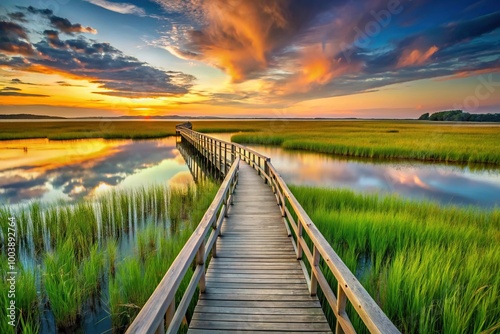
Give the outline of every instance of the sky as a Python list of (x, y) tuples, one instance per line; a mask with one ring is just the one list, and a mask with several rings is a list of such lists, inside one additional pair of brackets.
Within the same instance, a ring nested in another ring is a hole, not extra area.
[(367, 1), (337, 0), (130, 0), (126, 2), (106, 0), (2, 0), (0, 7), (0, 114), (26, 113), (69, 117), (139, 115), (221, 116), (240, 117), (347, 117), (370, 118), (415, 118), (426, 112), (454, 109), (475, 113), (500, 112), (500, 2), (492, 0), (469, 1), (451, 0), (373, 0)]

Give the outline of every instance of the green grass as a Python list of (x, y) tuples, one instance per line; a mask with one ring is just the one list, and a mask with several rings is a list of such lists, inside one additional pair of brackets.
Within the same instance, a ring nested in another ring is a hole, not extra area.
[[(394, 196), (361, 195), (345, 190), (336, 190), (293, 186), (292, 191), (325, 237), (351, 270), (360, 276), (360, 281), (388, 316), (403, 333), (466, 333), (493, 332), (500, 327), (500, 275), (500, 210), (485, 211), (477, 208), (460, 208), (424, 202), (413, 202)], [(359, 318), (354, 315), (351, 307), (351, 316), (356, 326), (362, 330)], [(332, 276), (327, 275), (331, 285), (337, 286)], [(334, 316), (328, 312), (331, 321)]]
[(278, 145), (286, 149), (295, 150), (304, 150), (348, 156), (382, 159), (412, 159), (430, 161), (473, 163), (500, 164), (500, 126), (491, 124), (434, 124), (410, 121), (289, 121), (274, 129), (268, 129), (258, 132), (238, 134), (232, 137), (233, 141), (244, 144)]
[(78, 266), (78, 262), (74, 254), (75, 248), (72, 239), (68, 239), (59, 247), (53, 252), (46, 254), (44, 261), (43, 283), (46, 294), (58, 328), (65, 328), (73, 326), (76, 322), (79, 315), (81, 306), (83, 302), (83, 290), (80, 284), (81, 280)]
[[(145, 139), (160, 138), (175, 135), (175, 126), (182, 122), (168, 121), (83, 121), (72, 122), (64, 121), (60, 122), (49, 121), (45, 122), (0, 122), (0, 140), (28, 139), (39, 138), (47, 138), (51, 140), (64, 140), (96, 138), (113, 139)], [(254, 123), (250, 124), (246, 122), (202, 121), (204, 122), (193, 122), (194, 129), (202, 129), (207, 132), (237, 132), (241, 130), (254, 130), (258, 129), (258, 124)]]
[[(347, 156), (384, 159), (414, 159), (421, 160), (469, 163), (500, 164), (500, 126), (495, 124), (436, 123), (417, 121), (380, 121), (376, 120), (364, 121), (353, 121), (339, 120), (335, 121), (264, 120), (260, 121), (193, 121), (193, 129), (206, 133), (221, 132), (246, 132), (232, 137), (233, 141), (244, 144), (256, 144), (279, 145), (286, 149), (297, 150), (305, 150)], [(166, 137), (175, 134), (175, 126), (178, 122), (133, 121), (117, 122), (108, 121), (54, 122), (0, 122), (0, 140), (31, 138), (46, 138), (54, 140), (95, 138), (116, 139), (140, 139)]]
[[(112, 191), (93, 199), (72, 204), (56, 203), (43, 206), (36, 202), (16, 213), (7, 207), (0, 207), (0, 218), (6, 221), (12, 214), (17, 218), (19, 250), (31, 254), (38, 263), (31, 271), (21, 271), (18, 281), (18, 312), (21, 316), (16, 328), (27, 333), (39, 331), (40, 323), (38, 312), (40, 301), (36, 291), (36, 277), (41, 277), (41, 298), (48, 303), (59, 329), (66, 330), (79, 326), (84, 304), (101, 298), (102, 283), (109, 284), (109, 301), (114, 325), (118, 328), (125, 327), (132, 321), (139, 310), (131, 305), (142, 306), (159, 282), (210, 204), (217, 190), (217, 185), (207, 181), (203, 186), (174, 188), (158, 185), (128, 190)], [(119, 240), (126, 233), (133, 234), (135, 245), (134, 255), (124, 259), (119, 253)], [(8, 287), (3, 279), (0, 285), (1, 314), (6, 318), (7, 292)], [(2, 243), (0, 253), (2, 277), (6, 271), (5, 249)], [(175, 207), (182, 216), (169, 217), (170, 207)], [(2, 333), (13, 333), (14, 329), (6, 327), (4, 322), (0, 327)], [(3, 223), (1, 229), (3, 236), (8, 232)], [(183, 291), (184, 287), (179, 290), (179, 298)], [(173, 219), (177, 227), (171, 227)]]
[[(174, 260), (189, 238), (212, 201), (218, 188), (213, 184), (207, 184), (203, 192), (195, 192), (192, 188), (182, 189), (177, 189), (171, 192), (170, 205), (179, 208), (179, 203), (183, 203), (183, 210), (190, 210), (190, 215), (182, 221), (186, 224), (177, 228), (174, 236), (170, 230), (162, 226), (151, 225), (137, 234), (137, 245), (133, 256), (128, 257), (118, 264), (115, 276), (109, 282), (110, 298), (110, 307), (114, 328), (125, 329), (135, 318), (163, 277)], [(179, 303), (193, 273), (191, 268), (186, 275), (176, 295), (176, 303)], [(193, 312), (196, 299), (195, 297), (188, 310), (188, 319)]]
[(18, 273), (16, 277), (16, 293), (15, 298), (16, 306), (16, 327), (9, 326), (7, 315), (7, 306), (11, 302), (8, 297), (9, 285), (7, 279), (11, 277), (6, 274), (10, 271), (7, 265), (7, 257), (2, 254), (0, 257), (0, 306), (1, 304), (0, 315), (3, 321), (0, 321), (0, 332), (5, 334), (16, 333), (16, 328), (23, 333), (35, 333), (39, 331), (39, 313), (38, 309), (40, 300), (36, 290), (36, 280), (34, 272), (20, 265), (16, 268)]

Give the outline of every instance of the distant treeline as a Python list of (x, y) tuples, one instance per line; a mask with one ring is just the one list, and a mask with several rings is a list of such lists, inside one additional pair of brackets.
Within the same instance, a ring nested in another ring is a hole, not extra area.
[(426, 113), (422, 115), (418, 118), (419, 120), (442, 121), (452, 121), (475, 122), (500, 122), (500, 113), (490, 114), (472, 114), (465, 112), (461, 110), (451, 110), (438, 112), (432, 114)]
[(65, 117), (49, 116), (43, 115), (23, 114), (7, 114), (3, 115), (0, 115), (0, 119), (65, 119)]

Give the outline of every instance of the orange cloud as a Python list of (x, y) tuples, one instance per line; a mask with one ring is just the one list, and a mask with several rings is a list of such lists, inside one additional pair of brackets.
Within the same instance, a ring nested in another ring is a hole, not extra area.
[(417, 49), (409, 50), (405, 50), (402, 54), (398, 62), (397, 66), (398, 68), (417, 65), (421, 65), (427, 61), (431, 56), (440, 49), (436, 46), (431, 46), (428, 50), (424, 52)]
[(493, 67), (495, 68), (490, 68), (475, 70), (464, 71), (458, 72), (450, 76), (435, 79), (435, 81), (445, 81), (459, 79), (465, 78), (478, 75), (493, 73), (500, 72), (500, 67)]
[(357, 62), (348, 63), (340, 58), (335, 59), (332, 52), (324, 51), (318, 47), (310, 47), (304, 51), (301, 58), (295, 66), (293, 70), (297, 73), (285, 81), (287, 82), (277, 82), (275, 88), (283, 94), (304, 93), (320, 86), (326, 85), (336, 78), (345, 74), (360, 71), (363, 63)]
[(242, 1), (235, 5), (230, 1), (224, 0), (203, 2), (203, 12), (208, 26), (201, 32), (193, 32), (193, 39), (205, 57), (227, 72), (234, 82), (240, 82), (246, 79), (248, 73), (265, 69), (268, 65), (268, 57), (270, 52), (280, 44), (279, 35), (288, 29), (288, 23), (285, 18), (285, 12), (284, 6), (287, 2), (283, 0), (270, 1), (264, 0)]

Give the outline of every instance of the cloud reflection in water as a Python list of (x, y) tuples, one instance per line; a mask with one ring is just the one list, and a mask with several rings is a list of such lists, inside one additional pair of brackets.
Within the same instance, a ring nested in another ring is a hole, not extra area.
[[(2, 203), (16, 204), (36, 200), (49, 201), (58, 199), (75, 200), (115, 187), (132, 187), (164, 182), (174, 179), (191, 182), (189, 171), (175, 145), (175, 138), (142, 141), (93, 139), (68, 141), (49, 141), (45, 139), (10, 141), (3, 142), (0, 148), (0, 199)], [(27, 153), (23, 150), (27, 146)]]

